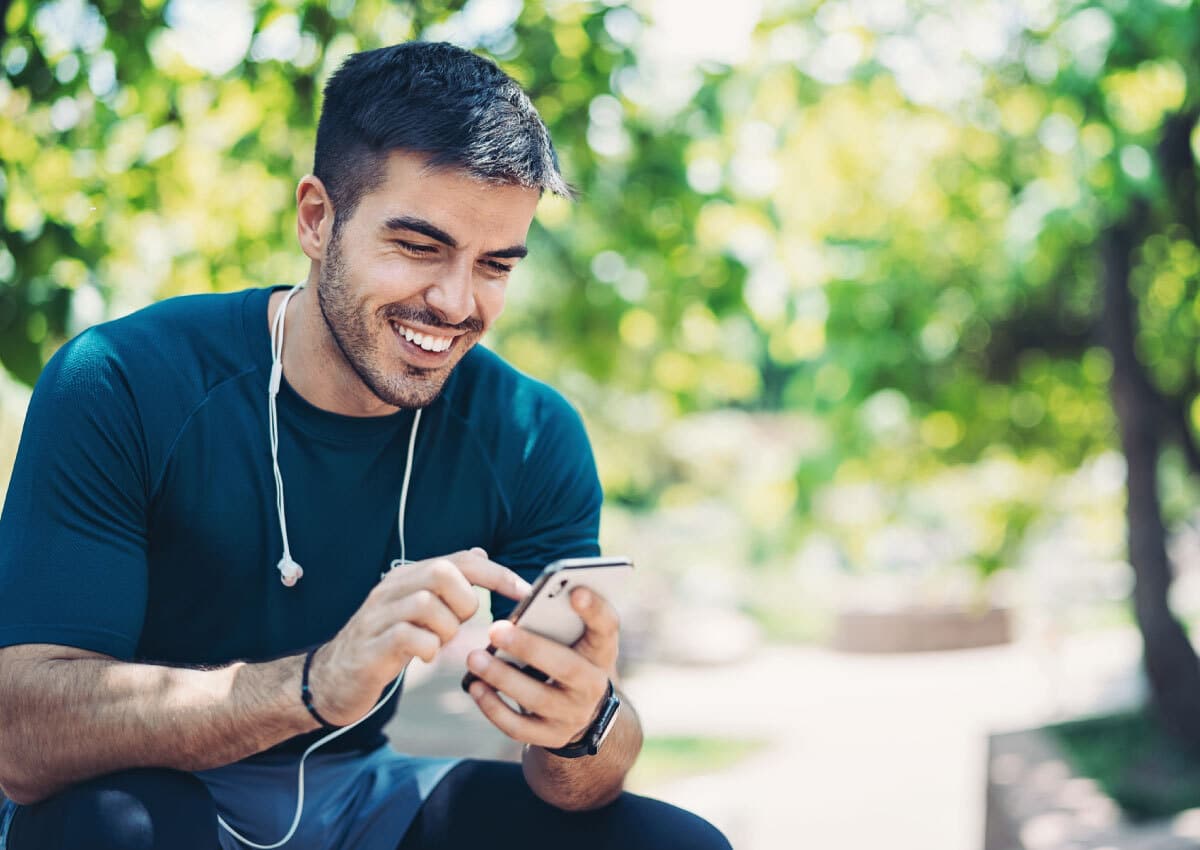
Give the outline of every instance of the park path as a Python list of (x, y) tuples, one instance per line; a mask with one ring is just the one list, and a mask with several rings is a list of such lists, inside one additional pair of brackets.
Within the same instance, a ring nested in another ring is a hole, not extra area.
[[(691, 735), (766, 740), (769, 746), (724, 771), (635, 788), (704, 815), (724, 830), (737, 850), (863, 850), (977, 850), (982, 844), (986, 735), (1132, 704), (1143, 692), (1138, 667), (1140, 645), (1133, 629), (1117, 629), (1052, 640), (1022, 640), (1005, 647), (923, 654), (852, 656), (812, 647), (763, 647), (742, 663), (718, 667), (687, 667), (642, 663), (624, 683), (651, 736)], [(457, 685), (466, 651), (484, 641), (483, 624), (471, 624), (433, 666), (413, 670), (409, 691), (388, 731), (399, 750), (511, 758), (517, 750), (481, 718)]]

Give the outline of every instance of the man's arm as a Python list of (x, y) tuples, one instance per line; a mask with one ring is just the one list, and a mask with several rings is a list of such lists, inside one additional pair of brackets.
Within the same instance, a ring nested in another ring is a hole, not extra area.
[[(31, 644), (0, 649), (0, 788), (17, 803), (34, 803), (83, 779), (126, 768), (152, 766), (194, 771), (228, 764), (319, 726), (300, 701), (303, 656), (203, 670), (123, 662), (92, 652), (57, 645)], [(334, 638), (319, 649), (309, 675), (316, 709), (333, 724), (346, 725), (359, 720), (374, 706), (382, 689), (416, 656), (429, 662), (479, 606), (472, 584), (518, 599), (527, 594), (530, 587), (516, 574), (488, 560), (482, 549), (419, 562), (387, 575)]]
[(319, 727), (299, 701), (302, 655), (258, 664), (236, 663), (216, 669), (203, 670), (121, 662), (100, 654), (63, 646), (32, 644), (0, 648), (0, 789), (18, 804), (33, 804), (83, 779), (120, 769), (151, 765), (193, 771), (227, 764)]

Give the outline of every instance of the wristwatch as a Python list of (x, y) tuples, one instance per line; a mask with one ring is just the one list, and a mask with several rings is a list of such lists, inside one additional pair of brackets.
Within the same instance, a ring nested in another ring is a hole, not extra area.
[(574, 758), (596, 755), (613, 726), (621, 702), (610, 679), (607, 693), (595, 720), (579, 740), (556, 749), (547, 749), (550, 753), (566, 758)]

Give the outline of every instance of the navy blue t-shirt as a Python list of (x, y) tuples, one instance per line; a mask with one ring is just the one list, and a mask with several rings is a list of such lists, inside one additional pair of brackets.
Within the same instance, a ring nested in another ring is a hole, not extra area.
[[(343, 416), (311, 406), (285, 382), (278, 397), (279, 452), (291, 552), (305, 572), (297, 586), (285, 587), (275, 566), (282, 552), (268, 434), (267, 390), (271, 361), (267, 310), (270, 288), (171, 299), (84, 332), (52, 357), (33, 393), (0, 524), (0, 645), (50, 642), (91, 650), (121, 659), (180, 665), (210, 665), (283, 656), (330, 639), (357, 609), (393, 559), (400, 557), (397, 514), (413, 411), (368, 418)], [(482, 545), (493, 559), (530, 579), (553, 559), (598, 554), (599, 483), (587, 436), (578, 415), (558, 393), (514, 369), (478, 345), (463, 358), (419, 424), (405, 522), (407, 557), (413, 561)], [(342, 747), (371, 746), (394, 709), (394, 702), (342, 740)], [(493, 594), (492, 613), (502, 617), (512, 608), (509, 600)], [(288, 744), (289, 749), (308, 743), (304, 735)]]

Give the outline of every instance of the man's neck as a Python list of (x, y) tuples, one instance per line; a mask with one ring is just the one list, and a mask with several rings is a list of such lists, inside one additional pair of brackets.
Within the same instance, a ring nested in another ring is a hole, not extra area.
[[(289, 301), (285, 326), (283, 358), (284, 376), (291, 387), (308, 402), (318, 408), (348, 416), (367, 417), (387, 415), (396, 412), (396, 408), (381, 401), (364, 383), (348, 362), (333, 336), (322, 314), (318, 301), (315, 273)], [(270, 299), (267, 318), (268, 332), (276, 312), (282, 306), (286, 289), (274, 293)]]

